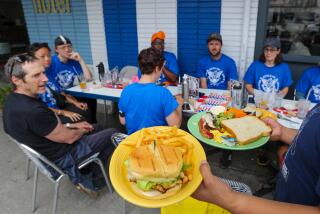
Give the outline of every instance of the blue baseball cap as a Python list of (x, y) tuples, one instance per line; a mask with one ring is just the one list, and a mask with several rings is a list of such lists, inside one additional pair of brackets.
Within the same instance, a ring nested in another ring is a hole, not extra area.
[(268, 46), (276, 48), (281, 48), (281, 43), (279, 39), (274, 37), (270, 38), (267, 38), (264, 43), (264, 46), (262, 47), (266, 47)]

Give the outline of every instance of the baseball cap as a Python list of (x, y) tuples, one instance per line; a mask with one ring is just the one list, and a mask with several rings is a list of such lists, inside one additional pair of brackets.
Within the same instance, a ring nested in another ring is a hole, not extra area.
[(281, 48), (281, 43), (279, 39), (274, 37), (270, 37), (272, 38), (268, 38), (266, 39), (263, 47), (270, 46), (276, 48)]
[(72, 44), (70, 39), (62, 35), (59, 35), (55, 40), (55, 47), (61, 45), (68, 44)]
[(153, 42), (158, 39), (165, 40), (165, 33), (163, 31), (159, 31), (157, 32), (152, 35), (151, 42)]
[(207, 44), (208, 43), (213, 40), (217, 40), (221, 42), (222, 45), (222, 37), (219, 33), (215, 32), (213, 33), (211, 33), (208, 38), (207, 40)]

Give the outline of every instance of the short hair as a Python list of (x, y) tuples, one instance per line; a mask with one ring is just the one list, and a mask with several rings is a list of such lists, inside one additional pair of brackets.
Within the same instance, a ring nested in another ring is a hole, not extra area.
[(164, 58), (160, 51), (153, 48), (148, 48), (141, 51), (138, 57), (138, 63), (142, 74), (151, 74), (157, 66), (160, 67), (162, 67), (164, 63)]
[[(278, 65), (282, 63), (283, 61), (283, 59), (281, 51), (280, 52), (276, 57), (275, 60), (275, 65)], [(260, 54), (259, 60), (264, 63), (266, 62), (266, 61), (264, 53), (264, 49), (261, 55)]]
[(36, 43), (31, 44), (28, 49), (28, 54), (29, 54), (35, 57), (35, 51), (36, 53), (39, 49), (43, 48), (47, 48), (47, 49), (50, 53), (51, 49), (49, 47), (48, 43), (40, 43), (36, 42)]
[(55, 40), (55, 47), (60, 46), (58, 45), (72, 44), (71, 40), (65, 36), (63, 35), (59, 35)]
[(5, 74), (9, 81), (13, 84), (14, 88), (16, 88), (16, 87), (12, 82), (11, 78), (14, 76), (19, 79), (24, 79), (26, 72), (22, 67), (25, 63), (33, 62), (37, 60), (35, 57), (27, 53), (23, 53), (25, 54), (21, 54), (15, 55), (9, 58), (4, 68)]

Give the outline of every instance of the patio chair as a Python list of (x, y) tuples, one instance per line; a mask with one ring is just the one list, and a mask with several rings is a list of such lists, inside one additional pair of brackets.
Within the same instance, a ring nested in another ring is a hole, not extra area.
[[(22, 143), (21, 143), (10, 137), (12, 141), (13, 141), (19, 146), (29, 159), (33, 162), (35, 166), (34, 177), (34, 183), (32, 201), (32, 212), (34, 212), (36, 208), (35, 205), (36, 201), (37, 187), (38, 174), (38, 170), (48, 177), (49, 180), (54, 183), (55, 187), (54, 189), (53, 208), (53, 214), (57, 213), (56, 212), (59, 195), (59, 188), (60, 182), (63, 178), (67, 176), (59, 167), (42, 155), (30, 147)], [(94, 154), (79, 164), (79, 169), (84, 167), (93, 162), (99, 165), (106, 182), (109, 192), (113, 192), (109, 179), (106, 173), (103, 165), (100, 159), (98, 158), (99, 152)]]
[(137, 75), (138, 71), (138, 68), (134, 66), (126, 66), (122, 68), (119, 74), (120, 78), (121, 76), (123, 80), (124, 79), (131, 80), (134, 75)]

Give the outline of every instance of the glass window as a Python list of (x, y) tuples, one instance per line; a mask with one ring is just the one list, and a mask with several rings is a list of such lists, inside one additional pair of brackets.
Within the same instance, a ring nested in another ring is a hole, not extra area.
[(319, 6), (320, 0), (270, 0), (268, 16), (268, 20), (267, 37), (277, 37), (281, 40), (282, 52), (288, 55), (320, 56), (320, 10)]

